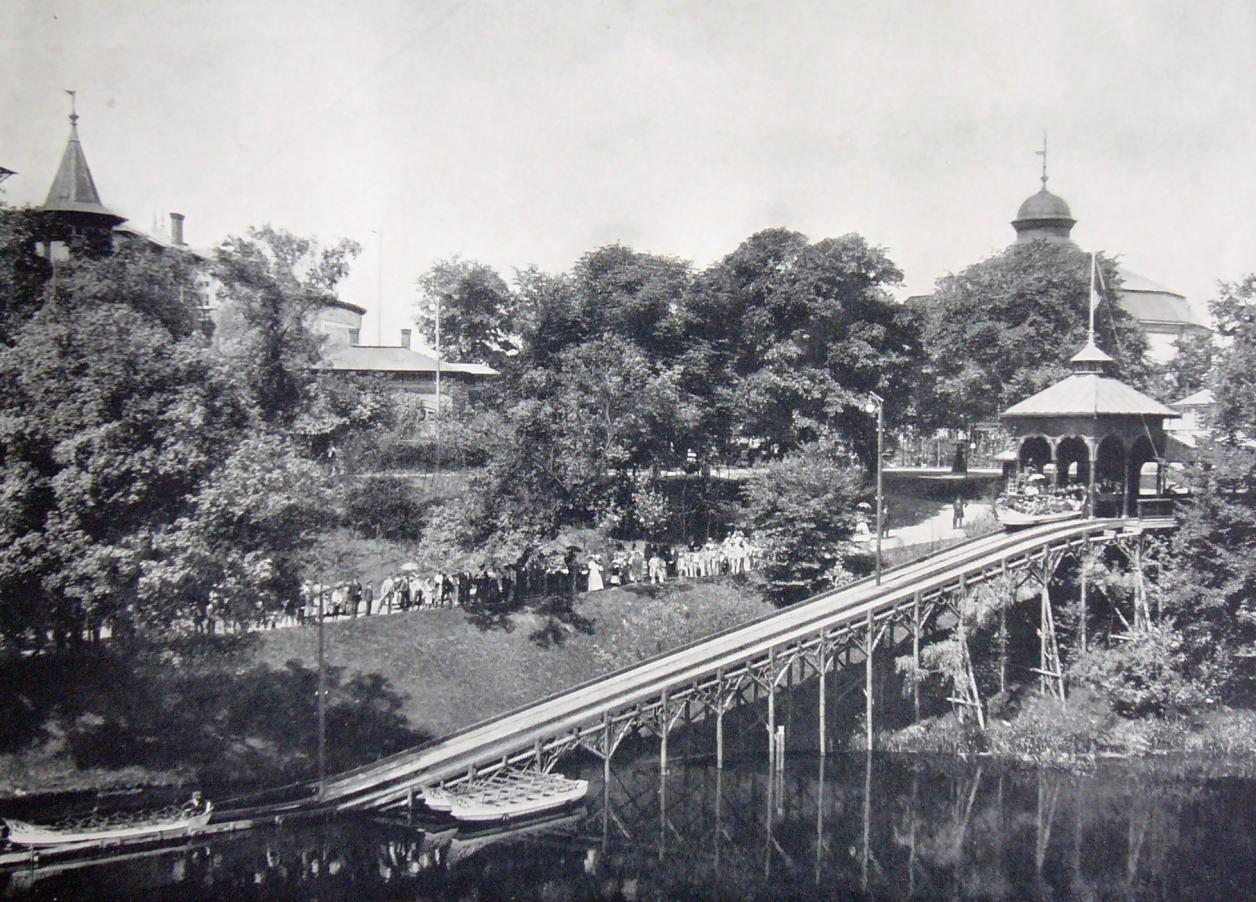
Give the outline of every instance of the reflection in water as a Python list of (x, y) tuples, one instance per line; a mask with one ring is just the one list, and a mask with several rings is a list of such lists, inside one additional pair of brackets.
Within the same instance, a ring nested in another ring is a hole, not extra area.
[[(62, 865), (0, 874), (0, 896), (14, 898), (390, 898), (511, 896), (523, 898), (846, 898), (850, 896), (1032, 898), (1244, 898), (1256, 887), (1256, 782), (1232, 779), (1187, 783), (1122, 765), (1087, 776), (862, 754), (793, 759), (774, 773), (762, 762), (731, 763), (727, 768), (673, 761), (663, 782), (654, 755), (615, 767), (582, 807), (525, 823), (472, 831), (447, 826), (423, 832), (402, 820), (352, 819), (263, 830), (86, 865)], [(585, 777), (600, 777), (601, 765), (592, 765)]]

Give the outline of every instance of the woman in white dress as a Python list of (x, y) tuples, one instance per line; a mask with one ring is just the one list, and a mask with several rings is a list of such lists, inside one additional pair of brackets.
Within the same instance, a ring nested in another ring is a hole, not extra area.
[(602, 576), (602, 567), (598, 556), (594, 555), (589, 559), (588, 566), (588, 591), (591, 592), (600, 590), (604, 588)]

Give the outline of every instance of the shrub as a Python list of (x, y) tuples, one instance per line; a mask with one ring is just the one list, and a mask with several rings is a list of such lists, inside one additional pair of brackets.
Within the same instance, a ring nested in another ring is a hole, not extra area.
[(371, 477), (352, 485), (348, 499), (346, 515), (348, 525), (364, 535), (375, 538), (386, 538), (399, 540), (418, 539), (421, 535), (426, 516), (427, 505), (413, 485), (405, 479), (394, 477)]
[(1157, 623), (1112, 647), (1091, 649), (1074, 663), (1070, 670), (1070, 677), (1080, 685), (1087, 686), (1110, 701), (1117, 712), (1127, 716), (1161, 715), (1169, 712), (1185, 710), (1202, 701), (1202, 694), (1184, 675), (1185, 656), (1182, 635), (1169, 623)]

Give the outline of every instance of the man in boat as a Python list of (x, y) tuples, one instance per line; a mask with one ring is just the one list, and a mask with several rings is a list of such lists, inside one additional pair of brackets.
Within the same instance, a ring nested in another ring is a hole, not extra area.
[(205, 813), (209, 809), (209, 804), (200, 791), (194, 791), (190, 800), (183, 805), (181, 809), (183, 814), (190, 817)]

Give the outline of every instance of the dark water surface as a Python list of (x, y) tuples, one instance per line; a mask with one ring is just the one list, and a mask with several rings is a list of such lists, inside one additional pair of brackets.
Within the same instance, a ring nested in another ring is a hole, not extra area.
[(1256, 899), (1256, 781), (1240, 779), (1183, 779), (1169, 769), (1111, 763), (1083, 776), (956, 761), (856, 755), (793, 758), (775, 775), (761, 762), (733, 762), (721, 772), (707, 761), (674, 762), (666, 781), (660, 784), (657, 761), (650, 755), (617, 767), (604, 788), (599, 764), (586, 768), (591, 793), (582, 807), (532, 823), (488, 830), (418, 829), (401, 820), (358, 818), (298, 824), (203, 840), (118, 861), (0, 873), (0, 897), (20, 899), (546, 899), (781, 899), (785, 898)]

